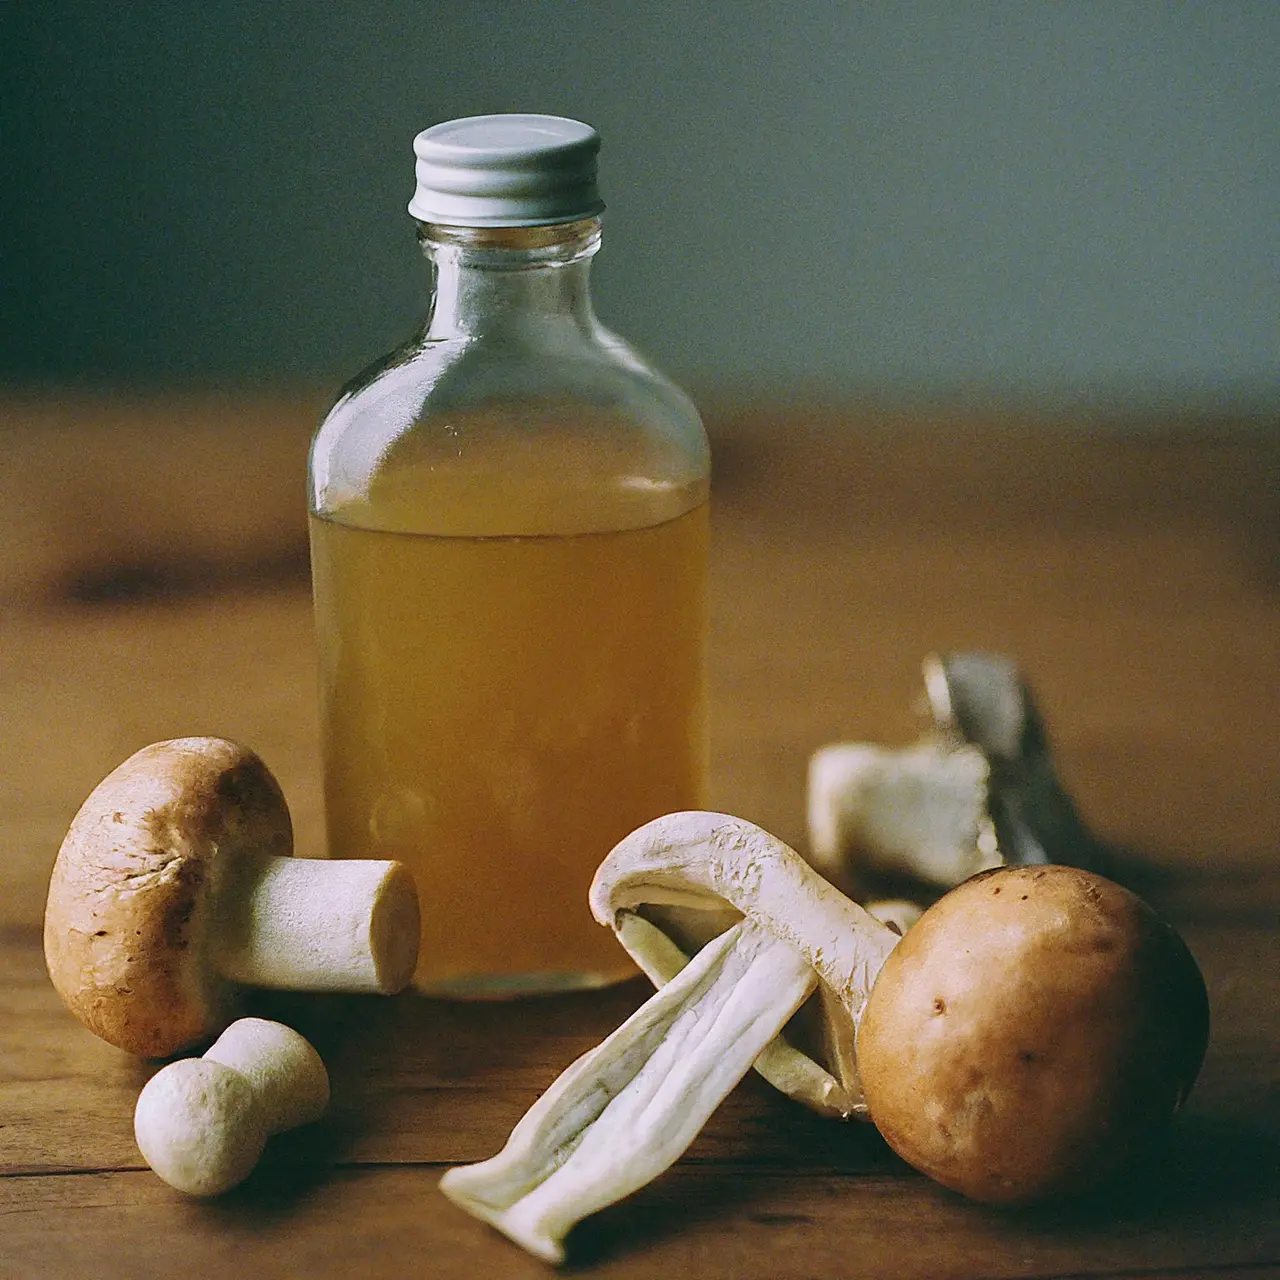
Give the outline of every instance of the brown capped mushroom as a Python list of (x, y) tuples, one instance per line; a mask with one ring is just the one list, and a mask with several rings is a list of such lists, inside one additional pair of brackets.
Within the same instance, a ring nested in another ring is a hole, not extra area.
[(1206, 1049), (1209, 1010), (1200, 972), (1181, 938), (1138, 897), (1115, 883), (1077, 868), (1053, 865), (1004, 869), (971, 878), (926, 912), (882, 967), (858, 1028), (857, 1061), (872, 1119), (894, 1150), (912, 1165), (973, 1200), (1020, 1204), (1080, 1190), (1101, 1182), (1160, 1131), (1189, 1094)]
[(290, 816), (276, 781), (255, 753), (220, 738), (186, 738), (152, 744), (131, 756), (96, 787), (73, 820), (53, 868), (44, 924), (45, 956), (51, 979), (66, 1006), (95, 1034), (129, 1052), (148, 1057), (166, 1056), (210, 1037), (232, 1021), (238, 984), (279, 989), (392, 993), (413, 977), (420, 928), (416, 889), (401, 863), (293, 858)]
[[(1170, 1116), (1192, 1086), (1204, 1048), (1207, 1006), (1199, 973), (1178, 937), (1126, 891), (1087, 873), (1061, 868), (1003, 869), (971, 882), (924, 913), (904, 940), (821, 879), (789, 848), (751, 823), (719, 814), (683, 812), (648, 823), (617, 846), (596, 873), (591, 906), (656, 982), (666, 984), (611, 1037), (570, 1066), (516, 1126), (502, 1152), (481, 1164), (449, 1170), (440, 1185), (448, 1197), (548, 1262), (563, 1260), (565, 1235), (578, 1220), (641, 1187), (675, 1161), (751, 1063), (778, 1087), (830, 1116), (885, 1112), (889, 1141), (942, 1181), (982, 1198), (1018, 1200), (1081, 1186), (1109, 1172)], [(787, 1043), (778, 1033), (816, 986), (828, 1033), (821, 1062)], [(1043, 1166), (1006, 1160), (986, 1140), (982, 1070), (1001, 1084), (995, 1142), (1022, 1123), (1027, 1154), (1043, 1148)], [(954, 1176), (943, 1159), (954, 1134), (968, 1143), (969, 1176)], [(961, 1016), (945, 1024), (932, 1001), (957, 1001)], [(1137, 1088), (1148, 1092), (1132, 1118), (1116, 1119)], [(864, 1103), (854, 1039), (870, 1070)], [(1012, 1041), (1039, 1058), (1007, 1060)], [(1075, 1038), (1098, 1059), (1083, 1063)], [(978, 1174), (985, 1161), (996, 1172), (984, 1181)], [(1034, 893), (1020, 878), (1040, 874)]]

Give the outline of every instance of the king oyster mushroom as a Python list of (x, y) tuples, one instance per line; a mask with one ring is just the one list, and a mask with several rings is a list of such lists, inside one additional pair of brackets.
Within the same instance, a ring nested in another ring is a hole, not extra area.
[[(596, 920), (615, 929), (621, 943), (659, 986), (657, 993), (602, 1044), (573, 1063), (517, 1124), (501, 1154), (481, 1164), (451, 1169), (439, 1184), (447, 1196), (546, 1261), (561, 1262), (565, 1235), (576, 1222), (648, 1183), (681, 1156), (721, 1101), (759, 1057), (763, 1073), (782, 1090), (825, 1110), (847, 1114), (862, 1100), (852, 1059), (853, 1026), (875, 975), (900, 936), (834, 889), (785, 844), (751, 823), (721, 814), (694, 811), (669, 815), (645, 825), (618, 844), (597, 871), (589, 896)], [(778, 1037), (779, 1031), (821, 982), (829, 1023), (839, 1026), (830, 1044), (834, 1074)]]
[[(628, 836), (606, 857), (591, 888), (591, 908), (661, 987), (620, 1029), (568, 1067), (516, 1126), (503, 1150), (489, 1161), (448, 1171), (439, 1185), (448, 1197), (547, 1262), (563, 1261), (565, 1236), (576, 1222), (646, 1184), (675, 1161), (753, 1062), (781, 1089), (833, 1115), (866, 1113), (853, 1049), (859, 1026), (880, 1006), (869, 1047), (877, 1087), (893, 1144), (928, 1173), (974, 1197), (1011, 1202), (1082, 1186), (1110, 1171), (1182, 1103), (1198, 1070), (1208, 1024), (1203, 982), (1182, 941), (1129, 893), (1087, 872), (1064, 868), (996, 870), (978, 898), (959, 890), (935, 904), (902, 944), (906, 962), (891, 969), (901, 938), (819, 877), (787, 846), (751, 823), (720, 814), (692, 812), (661, 817)], [(778, 1033), (815, 988), (820, 992), (829, 1036), (822, 1064), (784, 1042)], [(953, 1131), (965, 1144), (959, 1175), (938, 1156)], [(935, 984), (944, 982), (954, 1015), (939, 1022)], [(1115, 1122), (1139, 1093), (1146, 1099), (1138, 1123)], [(1017, 1159), (1002, 1159), (1000, 1145), (1011, 1132), (1020, 1135)], [(729, 919), (735, 920), (686, 962), (686, 952)], [(1000, 883), (996, 878), (1022, 874), (1046, 878), (1044, 884)], [(986, 929), (988, 915), (994, 927), (973, 961), (971, 942)], [(910, 1066), (909, 1086), (894, 1081), (897, 1059)], [(1063, 885), (1058, 872), (1086, 880)]]
[(961, 653), (924, 659), (925, 694), (933, 726), (922, 742), (901, 750), (863, 743), (835, 743), (819, 749), (810, 760), (807, 804), (810, 859), (828, 877), (845, 884), (858, 867), (903, 875), (946, 889), (980, 871), (1003, 865), (1041, 865), (1051, 862), (1087, 867), (1096, 862), (1096, 846), (1056, 776), (1043, 724), (1028, 687), (1012, 660), (999, 654)]

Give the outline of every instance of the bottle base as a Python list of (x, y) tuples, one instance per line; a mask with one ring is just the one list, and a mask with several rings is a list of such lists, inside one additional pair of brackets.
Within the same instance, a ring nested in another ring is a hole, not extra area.
[(635, 976), (638, 970), (631, 968), (605, 972), (593, 971), (541, 971), (528, 973), (459, 975), (443, 978), (415, 980), (413, 986), (419, 993), (434, 998), (464, 1001), (500, 1001), (535, 996), (553, 995), (597, 989), (618, 984)]

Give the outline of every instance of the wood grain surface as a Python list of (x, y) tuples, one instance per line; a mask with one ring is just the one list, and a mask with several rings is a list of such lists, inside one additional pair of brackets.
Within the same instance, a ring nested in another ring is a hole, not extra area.
[[(803, 770), (813, 748), (840, 738), (906, 743), (919, 731), (919, 660), (932, 649), (987, 648), (1015, 654), (1035, 687), (1063, 775), (1089, 824), (1113, 845), (1116, 869), (1180, 926), (1206, 974), (1214, 1019), (1210, 1050), (1198, 1088), (1164, 1147), (1120, 1185), (1086, 1200), (1012, 1215), (970, 1205), (903, 1167), (870, 1128), (822, 1122), (748, 1077), (670, 1174), (577, 1229), (570, 1271), (600, 1276), (809, 1277), (1256, 1275), (1280, 1273), (1280, 440), (1272, 424), (1161, 421), (1091, 424), (792, 411), (714, 414), (712, 801), (803, 847)], [(51, 860), (78, 803), (109, 769), (145, 742), (181, 734), (220, 733), (256, 747), (290, 798), (301, 854), (323, 850), (304, 514), (305, 449), (321, 400), (304, 396), (135, 399), (10, 396), (0, 401), (0, 725), (0, 1277), (302, 1276), (537, 1276), (546, 1268), (446, 1202), (434, 1187), (444, 1166), (493, 1154), (524, 1109), (570, 1060), (611, 1030), (647, 993), (639, 981), (606, 992), (504, 1005), (452, 1005), (420, 998), (260, 997), (254, 1005), (311, 1035), (332, 1070), (335, 1105), (322, 1123), (275, 1139), (250, 1181), (215, 1203), (190, 1202), (146, 1171), (131, 1137), (133, 1100), (154, 1069), (97, 1041), (62, 1009), (44, 973), (39, 930)]]

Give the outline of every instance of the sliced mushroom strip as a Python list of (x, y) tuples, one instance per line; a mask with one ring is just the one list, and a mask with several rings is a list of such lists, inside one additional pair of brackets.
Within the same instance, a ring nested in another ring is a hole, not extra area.
[(834, 888), (787, 845), (751, 822), (719, 813), (693, 811), (668, 815), (643, 826), (620, 843), (598, 869), (589, 897), (595, 919), (614, 928), (621, 943), (653, 981), (660, 980), (676, 954), (693, 955), (707, 935), (738, 913), (753, 919), (806, 954), (818, 974), (823, 1063), (778, 1038), (755, 1066), (778, 1089), (817, 1111), (842, 1118), (866, 1112), (853, 1058), (853, 1031), (878, 969), (901, 936)]
[[(440, 1186), (447, 1196), (545, 1260), (561, 1261), (564, 1238), (575, 1222), (646, 1184), (679, 1158), (715, 1108), (763, 1053), (779, 1086), (813, 1104), (822, 1092), (859, 1095), (851, 1050), (855, 1025), (875, 977), (899, 936), (828, 885), (787, 846), (751, 823), (719, 814), (693, 812), (669, 815), (640, 828), (612, 851), (597, 873), (590, 900), (597, 919), (616, 928), (622, 941), (656, 980), (670, 979), (614, 1035), (569, 1067), (516, 1127), (501, 1154), (479, 1165), (448, 1171)], [(833, 1037), (843, 1048), (840, 1079), (775, 1037), (816, 986), (839, 1029)], [(736, 912), (741, 918), (680, 967), (709, 920), (720, 924)], [(653, 908), (662, 928), (638, 913)]]
[(647, 1184), (680, 1158), (709, 1117), (813, 988), (817, 976), (802, 955), (756, 926), (743, 921), (714, 941), (603, 1043), (570, 1066), (516, 1126), (501, 1154), (483, 1163), (448, 1171), (440, 1185), (447, 1196), (539, 1257), (554, 1263), (564, 1260), (563, 1238), (576, 1222)]
[[(751, 1066), (774, 1087), (821, 1114), (842, 1119), (866, 1113), (853, 1068), (853, 1034), (836, 1003), (829, 1013), (827, 1008), (835, 999), (825, 988), (819, 991), (826, 1060), (835, 1066), (834, 1074), (792, 1045), (781, 1033), (765, 1046)], [(619, 913), (615, 927), (619, 941), (657, 988), (670, 982), (689, 962), (689, 956), (671, 937), (642, 916), (626, 911)], [(852, 1088), (843, 1081), (855, 1082)]]

